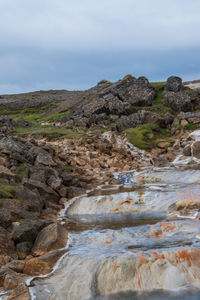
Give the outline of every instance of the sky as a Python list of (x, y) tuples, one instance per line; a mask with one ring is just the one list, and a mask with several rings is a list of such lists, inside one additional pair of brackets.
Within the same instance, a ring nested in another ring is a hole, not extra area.
[(123, 78), (126, 74), (131, 74), (136, 77), (145, 76), (151, 81), (159, 81), (166, 80), (169, 75), (177, 75), (186, 80), (200, 79), (200, 0), (103, 0), (99, 1), (89, 0), (0, 0), (0, 94), (15, 93), (38, 90), (59, 89), (79, 90), (88, 88), (93, 86), (102, 79), (113, 81)]

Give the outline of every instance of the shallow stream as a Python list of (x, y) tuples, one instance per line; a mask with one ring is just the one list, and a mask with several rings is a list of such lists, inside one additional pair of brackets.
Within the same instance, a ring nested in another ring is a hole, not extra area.
[[(38, 277), (29, 281), (29, 288), (33, 300), (89, 300), (146, 299), (150, 300), (165, 299), (187, 299), (193, 300), (200, 299), (200, 224), (198, 206), (200, 209), (200, 171), (196, 168), (173, 167), (165, 168), (152, 168), (117, 175), (122, 184), (118, 186), (103, 186), (83, 196), (74, 199), (61, 216), (62, 222), (67, 222), (70, 229), (67, 247), (68, 250), (59, 261), (50, 275)], [(177, 202), (181, 200), (191, 205), (186, 205), (187, 209), (178, 209)]]

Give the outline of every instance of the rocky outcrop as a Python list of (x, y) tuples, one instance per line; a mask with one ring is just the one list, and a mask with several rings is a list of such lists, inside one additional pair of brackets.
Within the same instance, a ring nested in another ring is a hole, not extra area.
[(136, 113), (129, 116), (122, 116), (116, 123), (118, 131), (123, 131), (124, 129), (138, 127), (136, 126), (141, 125), (147, 123), (151, 123), (156, 124), (162, 127), (165, 127), (166, 125), (165, 119), (152, 112), (144, 110), (141, 110)]
[(116, 115), (129, 114), (131, 111), (131, 107), (129, 103), (121, 101), (118, 97), (119, 96), (115, 96), (111, 93), (110, 93), (106, 95), (95, 99), (90, 103), (84, 106), (83, 111), (83, 115), (86, 117), (90, 118), (94, 115), (104, 114), (108, 115), (112, 114)]
[(163, 96), (165, 101), (165, 105), (169, 107), (176, 112), (179, 112), (184, 111), (182, 112), (190, 111), (192, 106), (191, 105), (191, 100), (189, 96), (185, 91), (182, 90), (178, 92), (169, 91), (165, 91)]
[(182, 79), (180, 77), (174, 76), (170, 76), (167, 80), (165, 87), (166, 91), (171, 91), (176, 93), (180, 91), (182, 88), (183, 90)]
[(152, 102), (156, 95), (155, 91), (150, 84), (147, 78), (143, 77), (140, 77), (137, 79), (131, 76), (126, 76), (126, 77), (112, 86), (111, 89), (112, 94), (117, 96), (122, 100), (127, 102), (133, 105), (142, 106), (148, 106), (152, 105)]

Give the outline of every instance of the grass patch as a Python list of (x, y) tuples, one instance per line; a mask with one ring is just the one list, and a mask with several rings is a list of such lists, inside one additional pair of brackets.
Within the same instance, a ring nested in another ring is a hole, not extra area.
[(162, 87), (162, 90), (165, 86), (166, 82), (150, 82), (151, 86), (156, 89), (161, 89)]
[(147, 124), (144, 124), (139, 126), (135, 128), (131, 128), (124, 130), (126, 131), (128, 140), (135, 146), (141, 149), (148, 150), (149, 150), (156, 146), (157, 143), (159, 139), (165, 137), (169, 136), (169, 132), (165, 129), (161, 129), (158, 125), (150, 123)]
[(21, 180), (23, 178), (25, 170), (26, 170), (26, 165), (22, 163), (18, 166), (18, 170), (17, 174), (20, 178)]
[(192, 130), (194, 130), (198, 128), (199, 127), (195, 124), (188, 124), (187, 129)]
[[(58, 101), (56, 102), (52, 102), (46, 105), (40, 107), (32, 108), (28, 108), (21, 110), (6, 109), (2, 109), (0, 112), (0, 115), (8, 115), (14, 119), (16, 121), (23, 119), (23, 120), (31, 122), (36, 123), (40, 118), (48, 109), (57, 107), (62, 101)], [(53, 115), (52, 119), (55, 118), (55, 115)], [(59, 114), (58, 117), (62, 115), (63, 114)]]
[(27, 135), (34, 136), (39, 136), (51, 138), (67, 137), (72, 139), (77, 136), (80, 137), (87, 137), (87, 136), (84, 131), (80, 131), (74, 128), (73, 129), (63, 128), (59, 128), (48, 125), (36, 125), (32, 127), (15, 127), (15, 133), (16, 133), (20, 136), (29, 136)]
[(154, 100), (153, 101), (152, 106), (134, 106), (133, 113), (135, 113), (139, 111), (139, 110), (143, 110), (150, 111), (157, 114), (158, 115), (162, 117), (167, 113), (173, 113), (173, 111), (168, 107), (164, 105), (164, 100), (163, 95), (164, 91), (163, 88), (157, 90), (157, 94)]
[(17, 186), (21, 186), (21, 183), (17, 184), (0, 184), (0, 195), (1, 197), (14, 198), (20, 200), (18, 201), (22, 201), (22, 199), (16, 195), (16, 188)]
[(70, 115), (70, 112), (66, 112), (64, 113), (56, 113), (46, 117), (40, 119), (41, 122), (46, 122), (50, 121), (48, 122), (53, 122), (57, 120), (59, 118), (63, 117), (67, 115)]

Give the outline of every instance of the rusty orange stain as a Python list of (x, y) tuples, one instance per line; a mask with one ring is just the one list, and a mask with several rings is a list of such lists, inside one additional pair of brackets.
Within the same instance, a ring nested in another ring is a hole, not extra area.
[(141, 255), (143, 254), (138, 254), (139, 258), (140, 258), (140, 262), (139, 267), (144, 264), (147, 264), (148, 262), (148, 260), (143, 256)]
[(138, 288), (141, 289), (141, 276), (139, 274), (138, 283)]
[(111, 272), (112, 274), (115, 270), (117, 266), (117, 259), (113, 264), (112, 267)]
[(172, 231), (176, 229), (174, 228), (176, 228), (174, 224), (170, 222), (166, 222), (164, 223), (160, 223), (160, 225), (163, 229), (167, 231)]

